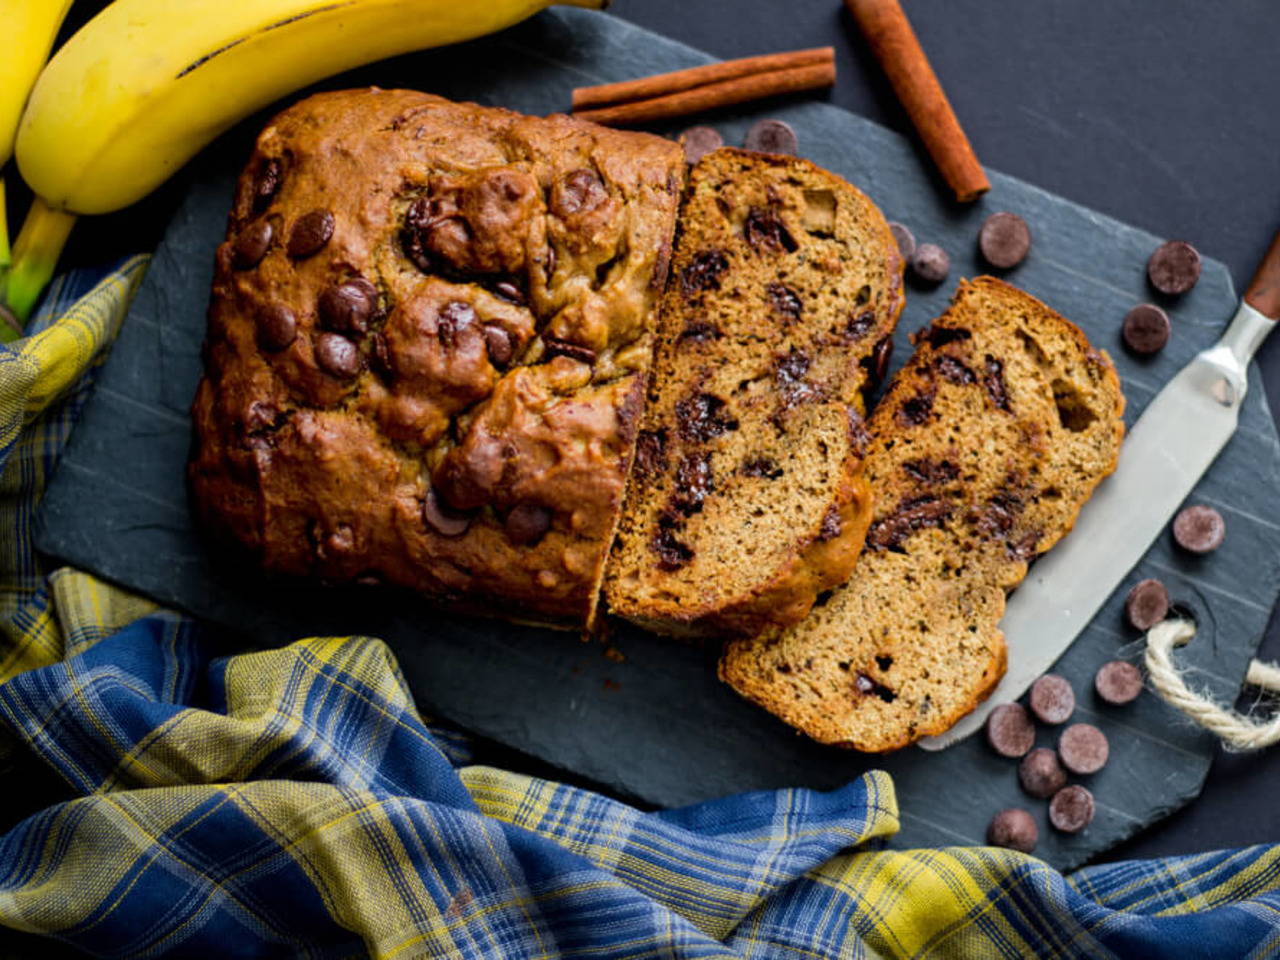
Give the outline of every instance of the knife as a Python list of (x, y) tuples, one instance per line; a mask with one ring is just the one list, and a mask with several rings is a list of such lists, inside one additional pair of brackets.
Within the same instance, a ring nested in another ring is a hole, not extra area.
[(918, 741), (925, 750), (940, 750), (959, 742), (982, 727), (992, 708), (1015, 700), (1061, 656), (1143, 555), (1234, 433), (1247, 387), (1247, 366), (1280, 317), (1280, 237), (1277, 233), (1244, 295), (1236, 313), (1221, 340), (1192, 359), (1149, 404), (1123, 443), (1116, 472), (1102, 483), (1081, 512), (1072, 534), (1035, 562), (1027, 578), (1011, 596), (1001, 624), (1009, 650), (1007, 672), (989, 698), (945, 733)]

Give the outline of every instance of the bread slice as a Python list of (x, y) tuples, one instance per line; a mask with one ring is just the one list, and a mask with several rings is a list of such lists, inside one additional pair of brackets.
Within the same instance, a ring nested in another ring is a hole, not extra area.
[(611, 611), (654, 630), (671, 633), (757, 633), (767, 625), (799, 622), (820, 592), (846, 579), (860, 551), (871, 508), (861, 463), (866, 439), (862, 393), (885, 354), (902, 304), (902, 262), (888, 225), (874, 203), (848, 183), (802, 159), (723, 148), (706, 156), (692, 170), (659, 326), (658, 347), (632, 475), (604, 586)]
[(720, 676), (737, 691), (820, 742), (875, 752), (891, 750), (947, 729), (988, 695), (1005, 671), (1006, 648), (999, 626), (1007, 593), (1024, 578), (1029, 561), (1066, 534), (1097, 483), (1116, 467), (1123, 430), (1124, 397), (1108, 356), (1092, 348), (1080, 330), (1031, 296), (991, 277), (961, 284), (947, 313), (913, 338), (916, 351), (868, 422), (872, 436), (866, 463), (876, 507), (864, 551), (850, 582), (828, 594), (800, 626), (729, 644), (720, 663)]

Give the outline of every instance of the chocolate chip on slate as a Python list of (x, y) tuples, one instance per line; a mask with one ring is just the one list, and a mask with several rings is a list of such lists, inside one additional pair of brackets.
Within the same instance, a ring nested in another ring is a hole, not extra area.
[(504, 525), (508, 537), (515, 545), (530, 545), (540, 540), (550, 527), (552, 518), (551, 511), (540, 505), (529, 503), (521, 503), (513, 507), (506, 517)]
[(274, 234), (274, 227), (271, 221), (265, 218), (259, 218), (245, 226), (238, 235), (234, 245), (232, 261), (235, 268), (242, 270), (251, 269), (259, 264), (271, 246)]
[(1009, 269), (1016, 266), (1024, 260), (1031, 246), (1031, 233), (1024, 219), (1015, 213), (1004, 211), (993, 214), (987, 218), (979, 232), (979, 248), (984, 258), (991, 265), (1000, 269)]
[(917, 246), (910, 260), (910, 267), (916, 278), (923, 282), (931, 284), (938, 284), (945, 280), (950, 271), (950, 258), (946, 251), (937, 245), (929, 243), (925, 243)]
[(752, 125), (745, 136), (744, 145), (746, 150), (777, 154), (796, 155), (798, 147), (798, 139), (790, 125), (778, 119), (763, 119)]
[(1057, 830), (1067, 833), (1077, 833), (1086, 828), (1091, 822), (1094, 816), (1095, 808), (1093, 795), (1087, 788), (1077, 785), (1071, 785), (1059, 790), (1050, 801), (1049, 810), (1049, 820)]
[(1141, 673), (1136, 666), (1128, 662), (1116, 660), (1106, 663), (1097, 671), (1094, 682), (1095, 690), (1100, 698), (1107, 703), (1118, 706), (1130, 703), (1139, 696), (1143, 688), (1143, 681)]
[(297, 325), (296, 316), (290, 308), (282, 304), (272, 303), (260, 309), (256, 315), (257, 342), (263, 349), (271, 351), (280, 351), (291, 345), (297, 336)]
[(714, 128), (709, 126), (701, 125), (688, 128), (680, 135), (679, 140), (684, 149), (687, 162), (694, 165), (707, 154), (724, 145), (723, 136)]
[(1000, 811), (992, 820), (987, 831), (988, 844), (1028, 853), (1034, 849), (1038, 841), (1038, 828), (1033, 817), (1028, 811), (1018, 808), (1011, 808)]
[(1122, 323), (1122, 337), (1126, 346), (1135, 353), (1142, 355), (1151, 355), (1162, 349), (1168, 342), (1171, 331), (1170, 321), (1166, 313), (1155, 304), (1138, 304), (1126, 314)]
[(1109, 744), (1105, 734), (1095, 726), (1085, 723), (1076, 723), (1067, 727), (1060, 736), (1058, 746), (1059, 759), (1067, 770), (1078, 775), (1094, 774), (1105, 766), (1109, 755)]
[(370, 321), (377, 311), (378, 297), (376, 288), (369, 282), (361, 277), (357, 277), (326, 289), (321, 293), (317, 303), (317, 310), (321, 324), (329, 329), (342, 332), (362, 334), (368, 331)]
[(303, 215), (296, 220), (292, 228), (287, 245), (287, 251), (290, 257), (297, 259), (307, 258), (318, 252), (330, 241), (334, 228), (334, 216), (329, 210), (313, 210)]
[(904, 261), (910, 262), (916, 250), (916, 241), (912, 232), (904, 224), (890, 221), (889, 226), (897, 244), (900, 253)]
[(428, 487), (423, 503), (422, 514), (424, 522), (439, 535), (448, 538), (458, 537), (467, 531), (470, 524), (470, 517), (452, 510), (439, 501), (434, 490)]
[(1019, 766), (1018, 775), (1020, 783), (1024, 791), (1031, 796), (1043, 799), (1051, 797), (1066, 784), (1067, 775), (1059, 760), (1055, 751), (1050, 748), (1042, 747), (1030, 751), (1023, 759)]
[(1000, 755), (1011, 758), (1021, 757), (1033, 746), (1035, 738), (1035, 730), (1034, 725), (1026, 710), (1018, 703), (1006, 703), (997, 707), (989, 714), (986, 726), (987, 743)]
[(1165, 585), (1157, 579), (1149, 578), (1141, 581), (1132, 588), (1126, 598), (1125, 607), (1127, 619), (1135, 629), (1147, 631), (1167, 617), (1169, 609), (1169, 596)]
[(339, 379), (352, 379), (359, 373), (362, 363), (358, 347), (349, 339), (339, 334), (326, 332), (319, 335), (316, 339), (314, 349), (316, 361), (319, 367), (327, 373)]
[(1176, 517), (1173, 524), (1173, 535), (1178, 545), (1189, 552), (1203, 554), (1214, 551), (1223, 543), (1225, 536), (1225, 522), (1218, 510), (1206, 505), (1193, 505), (1182, 510)]
[(1043, 723), (1054, 725), (1063, 723), (1072, 716), (1075, 706), (1075, 696), (1069, 682), (1061, 676), (1053, 674), (1045, 674), (1036, 680), (1031, 687), (1029, 701), (1031, 712)]
[(513, 357), (514, 347), (510, 333), (504, 328), (496, 324), (489, 324), (484, 326), (484, 332), (488, 354), (491, 361), (496, 367), (506, 367)]
[(1201, 259), (1197, 250), (1186, 241), (1168, 241), (1156, 249), (1150, 257), (1147, 269), (1149, 280), (1154, 288), (1167, 295), (1177, 295), (1187, 292), (1195, 286), (1201, 272)]

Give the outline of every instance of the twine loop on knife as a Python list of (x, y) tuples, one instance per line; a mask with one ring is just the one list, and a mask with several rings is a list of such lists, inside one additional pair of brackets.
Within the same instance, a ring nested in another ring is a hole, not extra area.
[[(1195, 625), (1185, 620), (1171, 619), (1157, 624), (1146, 635), (1145, 663), (1151, 686), (1162, 699), (1191, 719), (1220, 738), (1227, 749), (1241, 751), (1260, 749), (1280, 742), (1280, 708), (1267, 722), (1256, 722), (1233, 710), (1225, 708), (1206, 695), (1193, 691), (1186, 682), (1185, 673), (1174, 661), (1173, 651), (1195, 636)], [(1280, 693), (1280, 666), (1255, 659), (1250, 664), (1244, 684), (1272, 693)]]

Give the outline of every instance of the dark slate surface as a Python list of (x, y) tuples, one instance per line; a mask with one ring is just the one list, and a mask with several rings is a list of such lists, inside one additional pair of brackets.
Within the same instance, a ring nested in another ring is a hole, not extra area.
[[(222, 139), (202, 159), (44, 503), (39, 540), (43, 550), (164, 601), (234, 627), (252, 643), (276, 643), (309, 633), (360, 632), (388, 639), (424, 709), (623, 793), (660, 805), (677, 805), (739, 790), (796, 785), (831, 788), (875, 766), (890, 770), (897, 784), (904, 826), (894, 846), (980, 842), (992, 812), (1015, 803), (1033, 809), (1042, 825), (1041, 855), (1062, 869), (1078, 864), (1194, 797), (1210, 764), (1212, 743), (1149, 695), (1127, 709), (1106, 708), (1094, 700), (1089, 682), (1098, 664), (1117, 655), (1137, 657), (1136, 637), (1122, 622), (1123, 586), (1058, 665), (1080, 693), (1078, 717), (1102, 724), (1113, 742), (1110, 766), (1088, 781), (1098, 799), (1098, 818), (1085, 834), (1064, 838), (1047, 827), (1043, 805), (1019, 794), (1012, 763), (992, 756), (977, 738), (937, 756), (913, 749), (880, 759), (815, 746), (737, 698), (713, 678), (714, 652), (619, 627), (611, 641), (627, 658), (621, 664), (564, 634), (455, 617), (408, 598), (381, 592), (268, 587), (250, 574), (213, 565), (192, 532), (182, 479), (213, 251), (221, 235), (233, 177), (247, 151), (247, 128)], [(955, 277), (980, 273), (973, 249), (977, 226), (994, 209), (1013, 209), (1028, 217), (1037, 238), (1031, 258), (1009, 278), (1070, 316), (1115, 357), (1124, 378), (1131, 423), (1163, 381), (1219, 333), (1235, 304), (1224, 266), (1207, 260), (1200, 286), (1169, 308), (1178, 334), (1156, 361), (1136, 362), (1118, 346), (1118, 321), (1132, 303), (1149, 298), (1142, 267), (1158, 239), (995, 172), (992, 193), (974, 208), (946, 204), (909, 141), (851, 114), (818, 103), (791, 103), (711, 117), (733, 143), (757, 115), (781, 116), (798, 130), (805, 155), (859, 183), (891, 217), (952, 251)], [(1198, 560), (1178, 555), (1162, 537), (1125, 584), (1150, 574), (1165, 579), (1175, 598), (1196, 612), (1203, 630), (1184, 653), (1206, 689), (1232, 700), (1280, 585), (1280, 525), (1232, 506), (1253, 502), (1280, 482), (1280, 446), (1259, 389), (1246, 400), (1241, 429), (1194, 496), (1226, 513), (1231, 536), (1218, 555)], [(326, 88), (367, 82), (410, 86), (536, 113), (563, 108), (571, 87), (703, 63), (705, 55), (605, 16), (567, 10), (549, 13), (507, 34), (463, 48), (402, 58), (331, 81)], [(906, 335), (945, 307), (949, 284), (936, 291), (911, 288), (898, 339), (898, 359), (907, 354)], [(478, 75), (469, 64), (502, 64)]]

